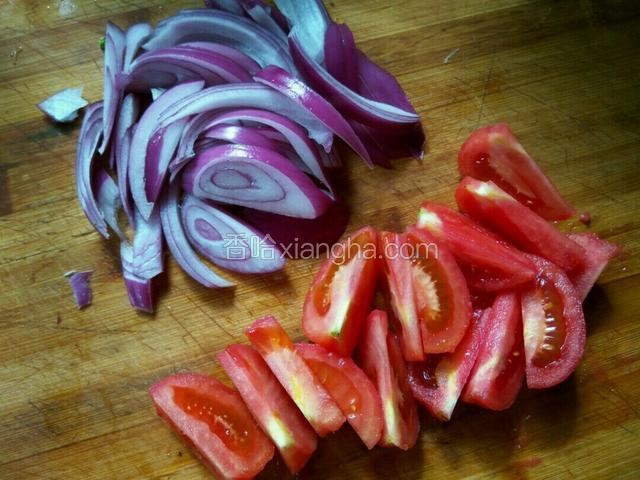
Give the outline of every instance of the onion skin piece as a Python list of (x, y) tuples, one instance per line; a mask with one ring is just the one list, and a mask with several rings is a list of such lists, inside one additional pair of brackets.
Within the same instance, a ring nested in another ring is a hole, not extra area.
[(88, 271), (76, 272), (72, 271), (65, 274), (68, 278), (78, 309), (82, 309), (92, 304), (92, 291), (90, 286), (90, 282), (92, 274), (92, 271)]

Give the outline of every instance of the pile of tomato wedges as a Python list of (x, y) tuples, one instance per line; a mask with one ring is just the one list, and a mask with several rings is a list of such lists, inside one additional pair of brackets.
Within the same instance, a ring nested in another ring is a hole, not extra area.
[(463, 178), (454, 194), (459, 211), (442, 204), (423, 202), (416, 222), (400, 234), (364, 227), (335, 246), (314, 279), (304, 304), (302, 324), (306, 337), (314, 343), (294, 343), (274, 317), (268, 316), (257, 320), (244, 331), (251, 345), (233, 344), (216, 355), (236, 390), (207, 375), (182, 373), (161, 380), (149, 390), (159, 414), (181, 435), (216, 475), (222, 478), (251, 478), (261, 471), (277, 450), (292, 474), (299, 472), (316, 449), (317, 439), (339, 429), (347, 421), (369, 449), (377, 445), (410, 449), (416, 442), (419, 430), (418, 403), (439, 420), (449, 420), (458, 400), (499, 411), (511, 407), (524, 383), (532, 389), (553, 387), (573, 373), (584, 351), (585, 329), (582, 301), (619, 248), (590, 233), (563, 234), (549, 221), (564, 220), (576, 214), (505, 124), (477, 129), (460, 149), (458, 164)]

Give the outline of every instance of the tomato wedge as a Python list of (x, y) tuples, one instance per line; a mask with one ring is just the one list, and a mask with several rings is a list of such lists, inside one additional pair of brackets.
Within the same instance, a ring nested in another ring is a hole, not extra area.
[(517, 293), (509, 292), (497, 295), (492, 307), (487, 310), (487, 324), (485, 334), (480, 344), (478, 356), (462, 396), (463, 401), (476, 404), (489, 409), (499, 411), (509, 408), (515, 400), (521, 388), (524, 377), (524, 356), (520, 299)]
[(587, 253), (584, 267), (570, 273), (569, 276), (579, 297), (583, 302), (607, 264), (620, 253), (620, 247), (601, 239), (595, 233), (577, 233), (568, 235), (571, 239), (583, 247)]
[(506, 124), (495, 124), (476, 129), (463, 144), (458, 154), (458, 166), (461, 174), (483, 181), (492, 181), (502, 189), (547, 220), (564, 220), (574, 215), (575, 211), (560, 194), (551, 181), (526, 151)]
[(471, 289), (490, 292), (503, 290), (517, 287), (531, 281), (535, 277), (536, 269), (523, 253), (514, 248), (468, 218), (445, 205), (428, 202), (423, 202), (418, 217), (417, 226), (422, 229), (426, 229), (439, 240), (445, 243), (461, 265), (462, 270)]
[(234, 344), (219, 352), (216, 356), (247, 406), (262, 429), (272, 440), (290, 471), (295, 474), (301, 470), (316, 449), (317, 445), (317, 437), (314, 431), (273, 374), (258, 352), (248, 345)]
[(228, 478), (239, 479), (252, 478), (260, 472), (273, 456), (274, 446), (256, 424), (236, 391), (228, 387), (211, 377), (193, 373), (181, 373), (163, 379), (154, 384), (149, 390), (158, 414), (195, 452), (218, 478)]
[(331, 254), (315, 276), (304, 303), (302, 324), (305, 335), (310, 340), (344, 356), (350, 356), (357, 345), (364, 321), (372, 303), (376, 285), (377, 267), (379, 263), (377, 256), (377, 232), (369, 226), (359, 230), (342, 242), (334, 245), (331, 249)]
[(382, 435), (379, 444), (386, 447), (394, 446), (406, 450), (415, 445), (420, 428), (416, 404), (411, 392), (407, 379), (408, 373), (397, 338), (388, 331), (388, 322), (386, 312), (379, 310), (374, 310), (369, 315), (366, 321), (359, 349), (360, 359), (363, 369), (377, 387), (382, 402), (383, 418), (383, 426)]
[(341, 356), (318, 345), (303, 343), (297, 343), (295, 346), (298, 353), (307, 363), (317, 378), (337, 403), (351, 426), (369, 449), (373, 448), (380, 440), (382, 432), (382, 409), (380, 397), (374, 385), (364, 372), (359, 368), (351, 358)]
[(534, 286), (522, 291), (521, 296), (527, 386), (534, 389), (551, 387), (564, 381), (575, 369), (583, 354), (586, 337), (586, 330), (581, 301), (568, 277), (560, 268), (548, 261), (530, 254), (529, 257), (538, 268), (538, 272)]
[(457, 188), (455, 195), (459, 208), (480, 223), (493, 229), (522, 249), (533, 254), (546, 258), (566, 271), (570, 271), (582, 267), (584, 263), (586, 254), (582, 247), (555, 228), (549, 223), (530, 209), (522, 205), (492, 182), (483, 182), (466, 176)]
[(257, 320), (251, 325), (245, 329), (245, 334), (253, 345), (263, 358), (273, 373), (317, 433), (322, 437), (339, 429), (346, 420), (338, 406), (322, 385), (302, 358), (296, 353), (295, 348), (290, 338), (278, 322), (273, 316), (267, 316)]
[(471, 324), (463, 338), (453, 353), (434, 355), (427, 355), (426, 361), (408, 363), (409, 382), (414, 398), (424, 406), (436, 419), (443, 421), (449, 420), (469, 375), (472, 370), (482, 341), (486, 335), (486, 317), (481, 310), (477, 310), (472, 316)]

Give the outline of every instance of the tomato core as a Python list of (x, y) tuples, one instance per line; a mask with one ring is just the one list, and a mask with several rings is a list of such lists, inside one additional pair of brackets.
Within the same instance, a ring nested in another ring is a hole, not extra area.
[(559, 294), (548, 279), (543, 276), (536, 278), (536, 294), (543, 309), (545, 318), (544, 337), (542, 342), (539, 346), (532, 360), (535, 365), (541, 367), (547, 365), (560, 357), (561, 353), (561, 349), (565, 341), (566, 335), (566, 328), (563, 316), (563, 301)]

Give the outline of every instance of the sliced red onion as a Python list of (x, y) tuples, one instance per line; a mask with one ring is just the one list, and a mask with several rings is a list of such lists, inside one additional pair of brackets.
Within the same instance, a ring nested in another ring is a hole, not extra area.
[(294, 30), (310, 56), (319, 63), (323, 61), (325, 38), (325, 33), (331, 20), (321, 0), (275, 0), (275, 4), (287, 20), (293, 32)]
[(240, 0), (247, 15), (259, 25), (280, 39), (284, 43), (286, 44), (287, 40), (286, 30), (283, 30), (281, 25), (276, 20), (273, 16), (270, 6), (264, 2), (256, 1), (244, 1)]
[(128, 161), (133, 127), (140, 114), (140, 103), (138, 98), (133, 94), (128, 94), (124, 98), (121, 104), (115, 129), (114, 143), (111, 148), (112, 158), (115, 162), (115, 167), (117, 174), (118, 186), (123, 210), (124, 210), (131, 225), (134, 225), (132, 205), (128, 179)]
[(205, 0), (204, 2), (206, 7), (221, 10), (238, 15), (243, 16), (246, 14), (239, 0)]
[(37, 107), (54, 121), (63, 123), (75, 120), (78, 116), (78, 110), (88, 105), (88, 102), (82, 98), (83, 86), (75, 88), (68, 88), (60, 91), (51, 96), (37, 105)]
[(182, 223), (187, 236), (191, 243), (198, 251), (202, 255), (213, 263), (223, 268), (240, 273), (266, 273), (281, 270), (285, 263), (281, 253), (271, 240), (262, 233), (241, 222), (222, 210), (202, 200), (190, 195), (186, 195), (182, 205)]
[(357, 92), (358, 84), (358, 70), (357, 51), (353, 34), (347, 25), (331, 22), (326, 31), (324, 49), (324, 63), (329, 74), (348, 88)]
[[(370, 160), (367, 150), (346, 120), (331, 104), (301, 81), (280, 68), (269, 66), (256, 75), (255, 80), (277, 90), (310, 112), (344, 141), (370, 165)], [(331, 145), (328, 146), (312, 136), (319, 143), (324, 146), (325, 151), (329, 152)]]
[(205, 84), (201, 81), (193, 81), (180, 84), (168, 90), (149, 106), (142, 116), (135, 130), (131, 143), (128, 173), (131, 192), (136, 206), (145, 219), (150, 217), (154, 204), (147, 200), (145, 181), (147, 147), (153, 135), (158, 129), (158, 117), (166, 108), (179, 100), (202, 89)]
[(203, 134), (204, 137), (208, 138), (236, 144), (256, 146), (276, 151), (279, 151), (282, 147), (281, 142), (268, 138), (261, 134), (259, 130), (249, 127), (245, 127), (233, 125), (219, 125), (208, 129)]
[(176, 184), (171, 184), (168, 189), (163, 200), (160, 204), (160, 213), (163, 232), (169, 248), (173, 256), (184, 271), (196, 281), (209, 288), (217, 288), (230, 287), (235, 284), (218, 275), (203, 263), (191, 246), (187, 238), (183, 228), (180, 216), (179, 203), (180, 187)]
[(407, 97), (404, 91), (393, 75), (369, 59), (365, 54), (358, 50), (356, 56), (358, 75), (357, 92), (361, 95), (372, 100), (393, 105), (403, 110), (417, 114), (415, 109)]
[(190, 48), (212, 52), (222, 55), (233, 61), (239, 65), (252, 75), (258, 72), (261, 68), (257, 62), (241, 51), (235, 48), (223, 44), (210, 42), (188, 42), (179, 44), (178, 47)]
[(161, 88), (151, 88), (150, 91), (152, 99), (152, 101), (154, 101), (162, 95), (166, 90), (167, 89)]
[(286, 19), (278, 9), (277, 7), (261, 0), (205, 0), (205, 7), (226, 11), (241, 16), (249, 16), (257, 23), (271, 31), (271, 22), (264, 21), (261, 13), (256, 13), (254, 9), (259, 8), (264, 11), (266, 15), (270, 16), (272, 21), (281, 32), (288, 33), (289, 27)]
[(126, 46), (126, 35), (120, 28), (111, 22), (107, 22), (105, 41), (104, 68), (104, 88), (103, 99), (104, 105), (103, 138), (99, 150), (100, 154), (104, 154), (109, 143), (111, 135), (118, 109), (122, 96), (122, 92), (118, 88), (116, 82), (116, 76), (122, 72)]
[(153, 305), (152, 280), (143, 278), (136, 274), (136, 268), (134, 265), (134, 257), (133, 248), (126, 242), (122, 242), (120, 250), (121, 262), (124, 282), (130, 303), (135, 309), (143, 311), (147, 313), (153, 313), (154, 310)]
[(308, 54), (302, 46), (294, 28), (289, 37), (290, 49), (293, 57), (304, 78), (308, 80), (311, 86), (320, 93), (328, 97), (337, 108), (348, 117), (370, 126), (381, 128), (403, 128), (408, 124), (412, 124), (420, 121), (419, 116), (412, 112), (401, 109), (393, 105), (372, 100), (362, 96), (346, 87), (328, 73), (324, 67), (309, 54)]
[(313, 184), (311, 180), (289, 162), (287, 158), (275, 152), (258, 147), (238, 145), (220, 145), (202, 152), (183, 169), (182, 184), (186, 191), (201, 198), (268, 211), (284, 215), (303, 218), (316, 218), (324, 212), (331, 202), (330, 198)]
[(92, 273), (92, 271), (84, 271), (78, 272), (72, 271), (66, 273), (65, 276), (67, 277), (73, 293), (75, 301), (79, 309), (82, 309), (92, 304), (92, 290), (90, 284)]
[(296, 72), (296, 68), (291, 58), (285, 43), (268, 31), (251, 21), (243, 17), (219, 10), (201, 9), (197, 10), (184, 10), (175, 15), (164, 20), (157, 25), (155, 33), (143, 47), (147, 50), (154, 50), (177, 45), (181, 43), (198, 41), (217, 42), (239, 49), (264, 67), (268, 65), (277, 65), (292, 72)]
[(148, 220), (143, 218), (136, 211), (135, 222), (135, 230), (132, 247), (132, 254), (133, 270), (138, 277), (145, 279), (150, 279), (163, 272), (163, 242), (161, 221), (159, 213), (156, 211)]
[(129, 67), (142, 45), (142, 44), (146, 42), (153, 32), (152, 27), (147, 23), (137, 23), (127, 29), (126, 34), (126, 45), (123, 65), (123, 69), (125, 72), (129, 72)]
[(103, 169), (99, 169), (95, 177), (95, 190), (97, 193), (97, 204), (108, 226), (124, 241), (125, 236), (120, 227), (118, 221), (118, 212), (122, 205), (118, 188), (115, 182), (109, 174)]
[(339, 168), (343, 166), (342, 160), (338, 151), (334, 146), (329, 153), (321, 149), (318, 149), (318, 152), (321, 158), (321, 163), (324, 168), (329, 169), (334, 169)]

